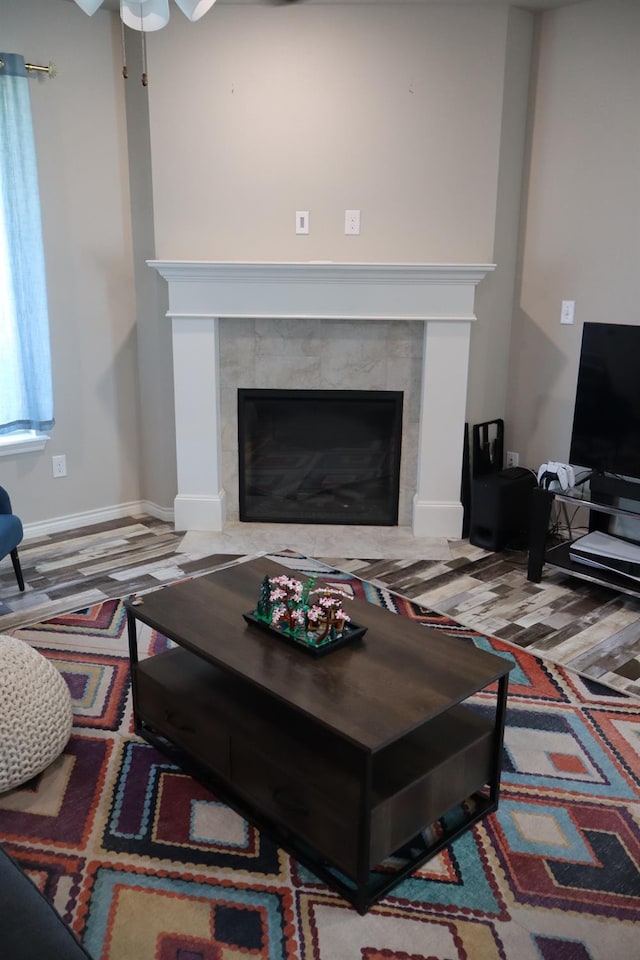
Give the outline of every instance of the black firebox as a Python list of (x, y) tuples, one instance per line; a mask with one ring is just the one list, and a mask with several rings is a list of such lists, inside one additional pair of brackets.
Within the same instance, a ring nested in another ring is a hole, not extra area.
[(238, 389), (239, 491), (239, 516), (242, 521), (327, 524), (397, 525), (402, 427), (403, 393), (398, 391)]

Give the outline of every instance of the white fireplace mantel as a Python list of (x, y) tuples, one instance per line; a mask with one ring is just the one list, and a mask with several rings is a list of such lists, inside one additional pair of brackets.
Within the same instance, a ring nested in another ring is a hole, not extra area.
[(175, 501), (175, 529), (221, 531), (225, 523), (225, 492), (222, 484), (218, 319), (265, 318), (356, 320), (414, 320), (424, 323), (418, 465), (413, 510), (413, 534), (418, 537), (460, 537), (462, 527), (461, 478), (470, 332), (477, 284), (496, 266), (492, 264), (421, 264), (147, 261), (168, 283), (169, 307), (167, 313), (172, 322), (178, 492)]

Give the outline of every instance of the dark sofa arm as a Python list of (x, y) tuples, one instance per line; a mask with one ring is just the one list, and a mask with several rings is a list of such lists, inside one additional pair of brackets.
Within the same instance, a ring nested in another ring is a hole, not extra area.
[(4, 960), (74, 960), (91, 960), (90, 956), (78, 942), (53, 908), (15, 862), (0, 847), (0, 954)]

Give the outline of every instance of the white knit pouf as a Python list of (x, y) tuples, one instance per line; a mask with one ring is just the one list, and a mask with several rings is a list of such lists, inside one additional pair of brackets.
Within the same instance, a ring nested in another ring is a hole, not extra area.
[(21, 640), (5, 635), (0, 635), (0, 793), (21, 785), (42, 771), (61, 753), (69, 739), (72, 723), (71, 699), (67, 685), (56, 667), (36, 650)]

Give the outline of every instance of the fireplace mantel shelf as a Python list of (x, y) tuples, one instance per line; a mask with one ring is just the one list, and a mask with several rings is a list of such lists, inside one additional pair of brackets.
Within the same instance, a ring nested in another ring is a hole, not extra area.
[(475, 287), (494, 268), (492, 264), (344, 263), (315, 262), (147, 261), (169, 283), (169, 317), (217, 316), (226, 318), (349, 319), (429, 320), (433, 319), (474, 320), (473, 308)]
[(168, 284), (168, 316), (172, 322), (178, 492), (175, 501), (175, 523), (177, 530), (223, 530), (226, 512), (221, 466), (219, 319), (251, 318), (257, 321), (269, 319), (362, 321), (367, 320), (424, 322), (418, 464), (413, 510), (413, 532), (416, 537), (460, 537), (462, 525), (460, 491), (471, 323), (475, 320), (475, 287), (496, 266), (492, 264), (349, 263), (313, 262), (158, 261), (147, 261)]
[(219, 280), (233, 280), (238, 278), (259, 280), (271, 278), (297, 280), (307, 280), (319, 276), (328, 280), (343, 281), (357, 278), (366, 279), (372, 282), (386, 282), (390, 279), (421, 280), (425, 282), (449, 282), (454, 278), (461, 282), (477, 283), (489, 271), (496, 267), (492, 264), (441, 264), (310, 261), (156, 261), (148, 260), (148, 264), (154, 268), (167, 280), (191, 280), (204, 277)]

